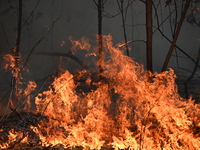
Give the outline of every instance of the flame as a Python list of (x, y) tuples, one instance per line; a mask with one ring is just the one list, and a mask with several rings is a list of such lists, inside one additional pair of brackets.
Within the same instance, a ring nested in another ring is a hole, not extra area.
[[(55, 78), (48, 91), (38, 94), (35, 100), (37, 112), (48, 118), (40, 120), (38, 126), (30, 126), (31, 130), (36, 133), (41, 141), (42, 146), (50, 146), (63, 145), (64, 148), (73, 148), (80, 145), (83, 149), (107, 149), (105, 148), (120, 149), (147, 150), (159, 150), (163, 149), (168, 150), (172, 149), (181, 150), (186, 150), (190, 149), (196, 150), (200, 148), (200, 136), (199, 132), (200, 126), (200, 104), (195, 104), (191, 97), (187, 100), (180, 97), (175, 82), (176, 75), (172, 69), (164, 72), (151, 74), (146, 72), (141, 64), (137, 63), (129, 57), (123, 55), (123, 51), (113, 44), (111, 36), (103, 36), (104, 46), (104, 58), (103, 67), (104, 65), (103, 79), (99, 81), (93, 81), (92, 73), (85, 71), (80, 72), (78, 78), (85, 78), (85, 87), (91, 86), (91, 90), (84, 92), (84, 90), (77, 90), (82, 83), (78, 83), (73, 75), (66, 70), (59, 76)], [(10, 133), (10, 137), (14, 136)]]
[(89, 38), (88, 40), (86, 37), (83, 37), (79, 40), (73, 40), (73, 38), (71, 35), (69, 38), (70, 42), (71, 40), (72, 46), (71, 50), (74, 52), (76, 52), (78, 49), (83, 50), (83, 49), (88, 51), (89, 49), (90, 51), (91, 45), (89, 42)]
[(20, 66), (17, 66), (16, 63), (17, 61), (16, 60), (20, 59), (21, 56), (20, 55), (18, 56), (14, 56), (10, 54), (7, 54), (3, 56), (3, 60), (4, 59), (6, 63), (5, 64), (5, 68), (4, 66), (5, 70), (11, 70), (11, 72), (13, 76), (13, 77), (18, 78), (19, 76)]
[[(13, 77), (12, 82), (13, 89), (11, 90), (15, 91), (13, 93), (15, 97), (14, 98), (10, 97), (10, 105), (11, 105), (13, 109), (17, 106), (15, 105), (24, 105), (25, 103), (25, 107), (24, 110), (30, 110), (31, 106), (31, 101), (30, 103), (31, 96), (31, 92), (33, 92), (37, 86), (35, 82), (36, 81), (30, 81), (27, 83), (23, 82), (22, 79), (23, 79), (22, 76), (21, 71), (28, 71), (28, 69), (24, 68), (20, 63), (18, 60), (22, 57), (20, 55), (18, 56), (14, 56), (9, 54), (5, 54), (3, 58), (4, 59), (6, 64), (5, 66), (5, 70), (10, 71), (11, 71), (12, 77)], [(17, 103), (15, 99), (15, 98), (19, 101)], [(26, 87), (25, 89), (23, 88)]]
[(29, 81), (27, 86), (23, 93), (23, 97), (24, 96), (26, 100), (25, 107), (24, 109), (27, 111), (30, 111), (32, 106), (31, 105), (31, 94), (34, 90), (35, 92), (35, 90), (37, 86), (37, 84), (33, 81)]
[(11, 54), (7, 54), (3, 56), (3, 58), (6, 62), (5, 67), (3, 67), (7, 70), (10, 68), (8, 67), (14, 68), (15, 66), (15, 60), (14, 56), (10, 55)]

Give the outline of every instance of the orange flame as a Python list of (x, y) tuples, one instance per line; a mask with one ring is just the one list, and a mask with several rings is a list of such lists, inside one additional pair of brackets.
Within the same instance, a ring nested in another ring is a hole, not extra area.
[[(20, 54), (19, 56), (15, 56), (8, 54), (7, 54), (3, 57), (6, 63), (5, 68), (7, 70), (11, 70), (11, 73), (14, 79), (15, 79), (15, 84), (13, 80), (12, 83), (14, 87), (14, 92), (15, 96), (17, 99), (22, 105), (25, 104), (25, 110), (30, 110), (31, 105), (30, 102), (31, 95), (29, 94), (34, 91), (36, 87), (36, 83), (34, 81), (30, 81), (27, 83), (22, 82), (22, 78), (21, 71), (22, 69), (28, 71), (26, 68), (22, 67), (18, 60), (17, 62), (16, 60), (19, 59), (20, 59)], [(10, 103), (13, 108), (14, 108), (17, 103), (15, 99), (15, 103), (10, 96)], [(26, 85), (28, 86), (24, 89), (23, 90), (22, 86)]]
[[(122, 51), (113, 45), (111, 36), (104, 36), (104, 65), (103, 80), (94, 83), (92, 75), (87, 77), (85, 85), (93, 86), (89, 92), (76, 92), (80, 84), (75, 80), (73, 75), (66, 71), (54, 80), (48, 91), (39, 94), (35, 100), (37, 112), (42, 114), (48, 117), (48, 121), (41, 120), (38, 127), (30, 127), (39, 137), (43, 146), (50, 146), (62, 144), (66, 148), (72, 148), (76, 146), (81, 146), (85, 149), (102, 149), (106, 148), (121, 149), (146, 150), (156, 150), (167, 149), (185, 150), (192, 149), (196, 150), (200, 148), (200, 136), (199, 132), (200, 126), (200, 104), (195, 104), (191, 97), (188, 101), (179, 96), (175, 82), (176, 77), (172, 69), (159, 74), (157, 73), (151, 74), (152, 78), (150, 82), (148, 77), (143, 67), (129, 57), (124, 56)], [(84, 71), (80, 73), (80, 78), (85, 76), (88, 72)]]

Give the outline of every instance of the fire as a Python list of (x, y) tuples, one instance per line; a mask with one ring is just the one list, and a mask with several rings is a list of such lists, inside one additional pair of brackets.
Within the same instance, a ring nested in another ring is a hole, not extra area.
[[(52, 146), (61, 145), (65, 148), (73, 148), (80, 145), (83, 149), (111, 149), (154, 150), (168, 150), (172, 149), (181, 150), (198, 150), (200, 147), (200, 104), (195, 104), (191, 97), (187, 100), (180, 97), (178, 93), (175, 81), (176, 76), (173, 70), (171, 69), (162, 73), (147, 74), (142, 65), (137, 63), (129, 57), (123, 55), (123, 51), (113, 44), (111, 36), (104, 36), (104, 60), (103, 64), (104, 70), (102, 80), (94, 80), (97, 76), (87, 71), (83, 71), (79, 73), (78, 77), (66, 70), (59, 76), (55, 78), (48, 91), (39, 94), (35, 99), (36, 108), (38, 113), (47, 118), (39, 119), (38, 126), (30, 126), (30, 130), (36, 134), (42, 146)], [(92, 45), (86, 46), (90, 40), (86, 40), (82, 39), (74, 43), (80, 42), (83, 44), (78, 47), (85, 46), (93, 51)], [(77, 82), (76, 78), (84, 78), (86, 83), (81, 83)], [(84, 86), (91, 89), (86, 91), (79, 89)], [(9, 138), (13, 139), (13, 134), (9, 134)], [(33, 83), (31, 87), (35, 87)]]
[[(30, 101), (31, 97), (31, 92), (33, 92), (37, 86), (35, 82), (34, 81), (30, 81), (27, 83), (22, 82), (22, 71), (27, 71), (28, 73), (28, 69), (27, 69), (20, 64), (19, 61), (21, 58), (21, 56), (14, 56), (10, 54), (6, 54), (3, 58), (4, 59), (6, 64), (5, 66), (5, 70), (8, 71), (10, 70), (12, 75), (12, 91), (13, 95), (11, 94), (9, 98), (10, 106), (12, 109), (16, 109), (17, 108), (16, 105), (20, 106), (25, 104), (25, 106), (24, 110), (30, 110), (31, 105)], [(18, 102), (13, 102), (13, 97), (17, 98), (18, 100)], [(25, 89), (22, 87), (26, 87)]]

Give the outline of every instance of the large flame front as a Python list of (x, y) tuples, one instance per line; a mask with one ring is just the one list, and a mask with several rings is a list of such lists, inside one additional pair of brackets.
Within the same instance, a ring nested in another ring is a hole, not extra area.
[(122, 51), (113, 45), (111, 36), (104, 36), (104, 47), (105, 53), (103, 66), (104, 66), (103, 78), (97, 82), (93, 82), (92, 73), (86, 72), (80, 72), (78, 78), (82, 78), (88, 75), (85, 84), (86, 88), (90, 87), (90, 91), (85, 92), (78, 89), (81, 83), (76, 82), (75, 77), (67, 71), (56, 77), (49, 90), (42, 93), (37, 96), (35, 101), (38, 113), (40, 113), (47, 117), (46, 121), (42, 119), (37, 127), (30, 127), (39, 137), (43, 146), (61, 145), (67, 148), (72, 148), (79, 145), (85, 149), (98, 149), (107, 148), (122, 149), (145, 150), (196, 150), (200, 149), (200, 105), (195, 103), (192, 99), (186, 100), (179, 96), (175, 82), (175, 75), (172, 69), (160, 74), (155, 73), (149, 77), (141, 65), (136, 62), (129, 57), (123, 55)]

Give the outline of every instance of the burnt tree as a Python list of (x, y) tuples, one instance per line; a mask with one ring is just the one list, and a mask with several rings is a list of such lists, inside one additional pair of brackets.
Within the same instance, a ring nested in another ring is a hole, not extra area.
[(145, 1), (146, 9), (146, 58), (147, 70), (152, 72), (153, 71), (152, 58), (152, 0), (147, 0)]

